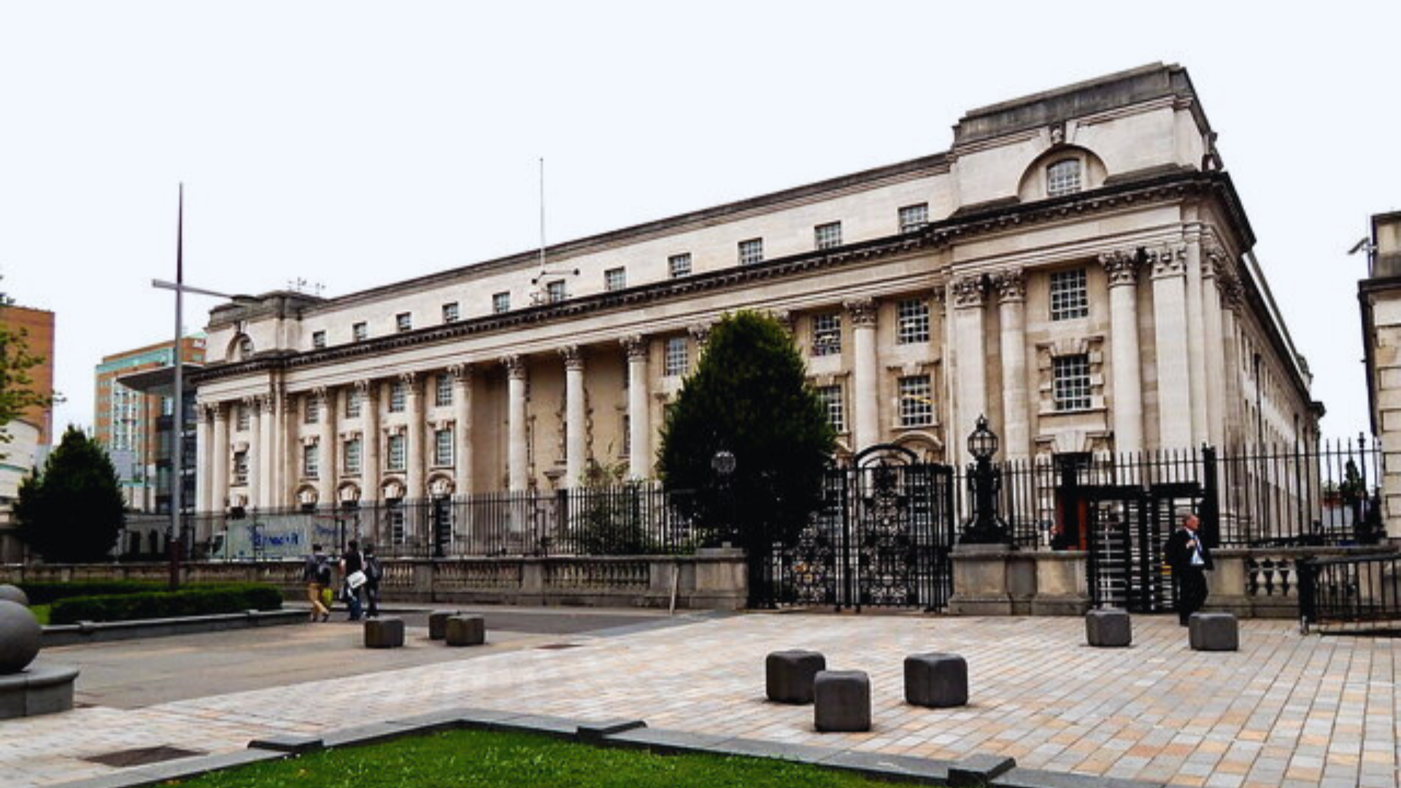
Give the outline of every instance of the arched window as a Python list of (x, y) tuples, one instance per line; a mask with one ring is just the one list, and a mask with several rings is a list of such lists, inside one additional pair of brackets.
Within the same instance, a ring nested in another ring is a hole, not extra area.
[(1059, 160), (1049, 165), (1046, 170), (1047, 196), (1052, 197), (1079, 192), (1082, 184), (1080, 160), (1072, 158)]

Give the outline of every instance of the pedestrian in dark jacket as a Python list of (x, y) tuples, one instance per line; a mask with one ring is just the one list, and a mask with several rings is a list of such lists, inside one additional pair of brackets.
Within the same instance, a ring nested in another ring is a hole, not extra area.
[(362, 605), (360, 597), (361, 590), (367, 581), (364, 571), (364, 559), (356, 540), (350, 540), (348, 544), (348, 549), (343, 555), (340, 562), (340, 568), (342, 575), (342, 587), (343, 595), (347, 602), (349, 614), (347, 620), (352, 621), (360, 620), (362, 611)]
[(1202, 539), (1199, 530), (1200, 521), (1196, 515), (1188, 514), (1183, 519), (1181, 528), (1174, 532), (1165, 546), (1166, 558), (1171, 568), (1174, 581), (1175, 604), (1181, 626), (1188, 625), (1191, 614), (1201, 609), (1208, 595), (1207, 583), (1204, 572), (1213, 569), (1210, 551)]
[(374, 545), (367, 543), (364, 547), (364, 554), (365, 572), (367, 580), (365, 586), (367, 607), (366, 618), (377, 618), (379, 614), (379, 593), (380, 583), (383, 577), (383, 568), (376, 555)]

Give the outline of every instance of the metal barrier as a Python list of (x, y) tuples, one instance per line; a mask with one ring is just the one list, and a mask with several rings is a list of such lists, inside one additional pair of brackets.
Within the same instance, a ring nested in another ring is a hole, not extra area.
[(1307, 633), (1312, 626), (1322, 632), (1329, 626), (1341, 626), (1346, 632), (1393, 632), (1401, 630), (1401, 552), (1376, 555), (1329, 558), (1312, 558), (1298, 562), (1299, 578), (1299, 603), (1302, 632)]

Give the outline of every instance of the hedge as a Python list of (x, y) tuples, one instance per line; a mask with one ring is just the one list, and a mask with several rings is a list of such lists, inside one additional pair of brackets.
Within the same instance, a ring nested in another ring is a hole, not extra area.
[(99, 595), (67, 598), (54, 603), (50, 611), (50, 625), (71, 624), (80, 621), (116, 621), (180, 617), (242, 612), (250, 609), (276, 610), (282, 607), (282, 596), (278, 589), (268, 584), (243, 583), (199, 586), (172, 592), (146, 592), (116, 595)]
[(90, 581), (56, 582), (22, 582), (17, 584), (26, 594), (31, 605), (49, 604), (58, 600), (73, 597), (99, 596), (160, 591), (168, 586), (163, 582), (138, 580), (94, 580)]

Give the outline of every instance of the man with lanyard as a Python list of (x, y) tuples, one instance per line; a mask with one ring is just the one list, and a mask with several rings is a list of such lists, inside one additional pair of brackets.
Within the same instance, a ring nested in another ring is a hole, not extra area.
[(1210, 552), (1199, 532), (1200, 519), (1192, 513), (1183, 517), (1182, 526), (1168, 540), (1165, 551), (1174, 578), (1175, 602), (1181, 626), (1188, 625), (1191, 614), (1201, 609), (1208, 595), (1207, 585), (1204, 572), (1213, 568)]
[(340, 567), (343, 579), (343, 592), (347, 602), (349, 615), (348, 620), (355, 621), (360, 619), (362, 610), (360, 597), (361, 587), (365, 584), (367, 579), (364, 571), (364, 559), (356, 540), (349, 540), (348, 545), (348, 550), (344, 553), (340, 563)]

